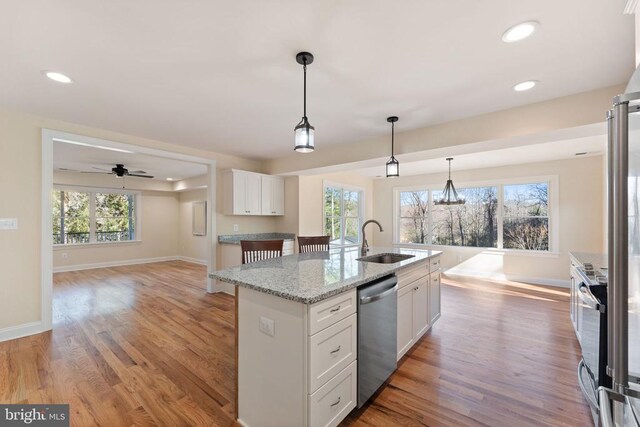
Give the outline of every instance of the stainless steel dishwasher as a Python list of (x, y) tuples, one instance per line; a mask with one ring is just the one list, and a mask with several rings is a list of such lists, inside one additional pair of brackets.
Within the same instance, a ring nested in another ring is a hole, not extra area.
[(378, 389), (397, 368), (397, 279), (395, 275), (390, 275), (358, 288), (358, 304), (357, 308), (358, 340), (357, 356), (358, 360), (358, 400), (357, 405), (359, 409)]

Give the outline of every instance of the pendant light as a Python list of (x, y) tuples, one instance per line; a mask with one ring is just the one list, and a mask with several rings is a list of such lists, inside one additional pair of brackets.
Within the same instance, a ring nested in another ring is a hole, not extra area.
[(387, 118), (387, 122), (392, 123), (392, 141), (391, 158), (387, 161), (386, 166), (386, 177), (399, 177), (399, 162), (395, 159), (394, 154), (394, 125), (398, 120), (398, 116), (391, 116)]
[(443, 191), (443, 196), (439, 200), (435, 200), (434, 203), (436, 205), (460, 205), (465, 204), (464, 196), (460, 196), (457, 192), (453, 183), (451, 179), (451, 162), (454, 158), (449, 158), (445, 159), (449, 162), (449, 178), (446, 183), (445, 187)]
[(312, 63), (314, 59), (313, 54), (306, 52), (301, 52), (296, 55), (296, 61), (303, 66), (304, 76), (304, 93), (303, 104), (304, 102), (303, 116), (301, 120), (294, 129), (295, 139), (295, 145), (294, 150), (301, 153), (309, 153), (314, 151), (314, 127), (310, 125), (306, 113), (306, 73), (307, 65)]

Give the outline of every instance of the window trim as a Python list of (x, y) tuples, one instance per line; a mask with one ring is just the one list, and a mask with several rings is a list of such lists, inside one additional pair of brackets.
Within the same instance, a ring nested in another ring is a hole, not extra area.
[(347, 243), (344, 238), (345, 223), (344, 208), (344, 196), (341, 197), (341, 232), (342, 234), (340, 243), (331, 243), (331, 247), (338, 247), (342, 248), (358, 246), (362, 243), (362, 234), (360, 230), (364, 221), (364, 209), (366, 193), (364, 188), (357, 186), (346, 184), (328, 180), (323, 180), (322, 197), (322, 222), (321, 226), (322, 234), (325, 233), (326, 216), (324, 203), (325, 201), (325, 192), (327, 188), (336, 188), (344, 192), (344, 190), (352, 191), (356, 191), (360, 194), (360, 198), (358, 208), (358, 241), (351, 243), (352, 242)]
[[(73, 243), (69, 244), (59, 243), (60, 244), (52, 243), (53, 248), (92, 247), (119, 245), (138, 244), (142, 242), (142, 191), (136, 190), (120, 189), (97, 187), (62, 185), (54, 185), (51, 190), (87, 193), (90, 193), (89, 204), (89, 211), (90, 241), (86, 243)], [(97, 242), (95, 238), (95, 223), (96, 218), (95, 199), (95, 193), (124, 194), (133, 195), (135, 202), (135, 239), (123, 241)]]
[[(442, 190), (442, 183), (426, 183), (422, 185), (417, 185), (393, 187), (393, 215), (392, 240), (394, 245), (408, 245), (413, 247), (446, 248), (455, 248), (478, 249), (525, 255), (549, 255), (553, 256), (559, 253), (560, 244), (559, 239), (559, 220), (560, 216), (559, 195), (559, 182), (558, 175), (543, 175), (501, 179), (474, 181), (456, 182), (456, 186), (461, 189), (493, 186), (497, 187), (498, 207), (497, 215), (498, 227), (498, 248), (492, 248), (464, 246), (441, 245), (413, 243), (399, 243), (399, 233), (400, 192), (427, 190), (429, 198), (429, 216), (428, 220), (429, 230), (429, 242), (432, 242), (432, 217), (431, 212), (433, 192)], [(549, 228), (549, 250), (543, 251), (503, 248), (503, 228), (504, 214), (503, 209), (504, 185), (510, 185), (539, 183), (548, 182), (549, 200), (548, 214)]]

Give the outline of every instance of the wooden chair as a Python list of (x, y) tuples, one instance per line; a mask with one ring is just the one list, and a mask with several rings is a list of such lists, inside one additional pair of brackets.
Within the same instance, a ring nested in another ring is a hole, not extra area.
[(284, 240), (261, 240), (257, 241), (245, 240), (241, 240), (242, 264), (250, 263), (266, 259), (278, 257), (282, 257), (283, 245)]
[(316, 236), (304, 237), (298, 236), (299, 248), (299, 253), (315, 252), (328, 251), (329, 249), (330, 236)]

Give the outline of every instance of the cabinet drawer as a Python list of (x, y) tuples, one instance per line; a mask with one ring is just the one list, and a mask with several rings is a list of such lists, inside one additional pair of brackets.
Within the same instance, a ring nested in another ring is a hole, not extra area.
[(429, 263), (425, 261), (426, 262), (420, 262), (417, 266), (413, 266), (402, 270), (396, 273), (398, 281), (398, 288), (400, 289), (407, 285), (429, 274)]
[(346, 318), (356, 312), (356, 288), (312, 305), (309, 308), (309, 335), (312, 335)]
[(310, 337), (309, 342), (309, 382), (308, 380), (310, 394), (314, 392), (320, 387), (355, 360), (357, 353), (357, 315), (354, 313), (347, 318), (333, 325)]
[(309, 422), (309, 426), (314, 427), (330, 427), (337, 426), (348, 414), (356, 406), (357, 398), (357, 377), (356, 360), (313, 394), (308, 396)]
[(429, 271), (432, 272), (439, 271), (441, 267), (441, 261), (439, 255), (438, 257), (432, 258), (429, 261)]

